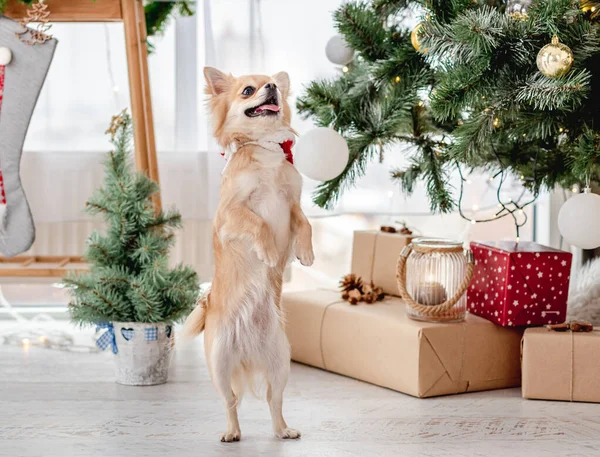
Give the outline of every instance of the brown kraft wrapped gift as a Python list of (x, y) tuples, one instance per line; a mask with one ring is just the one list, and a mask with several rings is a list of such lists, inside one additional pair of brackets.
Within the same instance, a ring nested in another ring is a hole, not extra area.
[(372, 305), (351, 306), (340, 298), (339, 292), (317, 290), (284, 294), (282, 304), (286, 318), (286, 330), (291, 346), (293, 360), (418, 397), (426, 397), (516, 386), (520, 384), (520, 346), (522, 330), (502, 328), (480, 317), (469, 315), (463, 324), (433, 324), (414, 321), (406, 316), (405, 306), (400, 298), (392, 297)]
[(377, 230), (354, 232), (351, 273), (361, 277), (365, 284), (372, 282), (383, 289), (384, 294), (399, 296), (396, 280), (396, 266), (400, 251), (413, 240), (413, 236), (396, 233), (388, 233)]
[(569, 331), (559, 332), (542, 327), (527, 329), (523, 337), (522, 360), (522, 392), (524, 398), (554, 400), (596, 402), (600, 402), (600, 365), (598, 358), (600, 351), (600, 331), (584, 332), (575, 332)]

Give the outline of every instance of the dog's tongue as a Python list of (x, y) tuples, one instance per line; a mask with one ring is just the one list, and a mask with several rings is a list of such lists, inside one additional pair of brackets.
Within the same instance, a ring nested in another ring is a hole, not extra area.
[(262, 105), (257, 108), (256, 107), (256, 112), (261, 112), (266, 110), (270, 111), (277, 112), (281, 109), (280, 108), (278, 105), (272, 104), (264, 104), (266, 105)]

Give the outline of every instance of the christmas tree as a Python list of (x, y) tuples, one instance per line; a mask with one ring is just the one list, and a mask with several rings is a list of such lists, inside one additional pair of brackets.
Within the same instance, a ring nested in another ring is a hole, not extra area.
[(193, 308), (198, 297), (199, 286), (197, 275), (193, 269), (180, 265), (171, 270), (168, 265), (168, 253), (175, 241), (173, 230), (181, 226), (181, 215), (176, 211), (156, 211), (151, 198), (159, 189), (158, 184), (148, 178), (145, 174), (133, 172), (130, 151), (132, 134), (130, 116), (123, 112), (120, 116), (115, 116), (109, 130), (115, 150), (109, 153), (105, 163), (105, 173), (104, 186), (96, 191), (86, 204), (86, 212), (90, 214), (101, 214), (107, 224), (106, 235), (94, 232), (88, 240), (86, 258), (90, 265), (89, 273), (69, 274), (64, 280), (65, 285), (71, 289), (73, 299), (69, 306), (73, 321), (92, 323), (119, 321), (124, 322), (172, 322), (188, 314)]
[[(362, 176), (369, 161), (383, 156), (386, 150), (399, 143), (407, 146), (410, 164), (406, 169), (392, 171), (392, 179), (397, 179), (409, 194), (418, 180), (424, 180), (433, 211), (448, 212), (458, 207), (447, 179), (451, 172), (479, 169), (500, 177), (500, 185), (508, 175), (515, 175), (535, 197), (543, 189), (597, 180), (600, 160), (600, 27), (597, 21), (600, 2), (565, 0), (419, 0), (375, 0), (371, 2), (349, 2), (333, 13), (336, 26), (356, 55), (337, 79), (313, 81), (296, 103), (300, 112), (322, 126), (330, 126), (346, 137), (350, 151), (350, 161), (340, 177), (320, 184), (313, 199), (320, 207), (332, 206), (343, 191)], [(495, 218), (516, 213), (529, 203), (503, 202)], [(416, 13), (423, 20), (413, 30), (405, 29), (405, 18)]]

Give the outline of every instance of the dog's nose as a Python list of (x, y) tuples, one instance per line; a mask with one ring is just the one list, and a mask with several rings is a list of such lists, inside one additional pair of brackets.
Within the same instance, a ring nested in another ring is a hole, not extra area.
[(270, 90), (274, 90), (278, 87), (273, 83), (267, 83), (264, 87), (266, 88), (264, 89)]

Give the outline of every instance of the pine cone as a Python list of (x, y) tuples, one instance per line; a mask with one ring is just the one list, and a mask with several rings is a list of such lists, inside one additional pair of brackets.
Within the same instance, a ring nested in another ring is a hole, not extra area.
[(363, 292), (362, 299), (365, 303), (370, 304), (374, 303), (375, 299), (375, 296), (372, 291), (372, 286), (366, 283), (363, 287)]
[(343, 293), (344, 292), (349, 292), (352, 290), (359, 290), (359, 292), (362, 292), (363, 282), (362, 284), (362, 279), (354, 274), (345, 275), (340, 281), (339, 285)]
[(593, 331), (593, 326), (591, 323), (580, 321), (572, 321), (558, 324), (545, 325), (548, 329), (561, 332), (571, 331), (576, 332), (589, 332)]
[(365, 294), (363, 294), (363, 301), (368, 304), (372, 304), (376, 302), (374, 301), (377, 301), (377, 297), (373, 292), (369, 292)]
[(570, 326), (570, 330), (574, 332), (589, 332), (593, 331), (593, 326), (591, 323), (580, 321), (571, 321)]
[(402, 224), (402, 228), (398, 232), (404, 235), (412, 235), (413, 232), (408, 228), (406, 222), (402, 221), (401, 224)]
[(343, 277), (339, 284), (342, 291), (341, 298), (349, 302), (350, 304), (355, 305), (362, 301), (366, 303), (371, 304), (384, 298), (384, 294), (381, 287), (376, 287), (372, 282), (368, 284), (363, 284), (362, 279), (354, 274), (348, 274)]
[(369, 304), (372, 304), (383, 299), (385, 295), (381, 287), (376, 287), (372, 281), (370, 284), (365, 284), (363, 287), (363, 301)]
[(373, 289), (373, 293), (374, 293), (376, 297), (376, 301), (381, 301), (384, 299), (385, 295), (382, 288), (380, 287), (374, 287)]
[(348, 301), (351, 305), (355, 305), (360, 301), (362, 300), (362, 294), (358, 289), (354, 289), (348, 292), (348, 297), (349, 295)]

